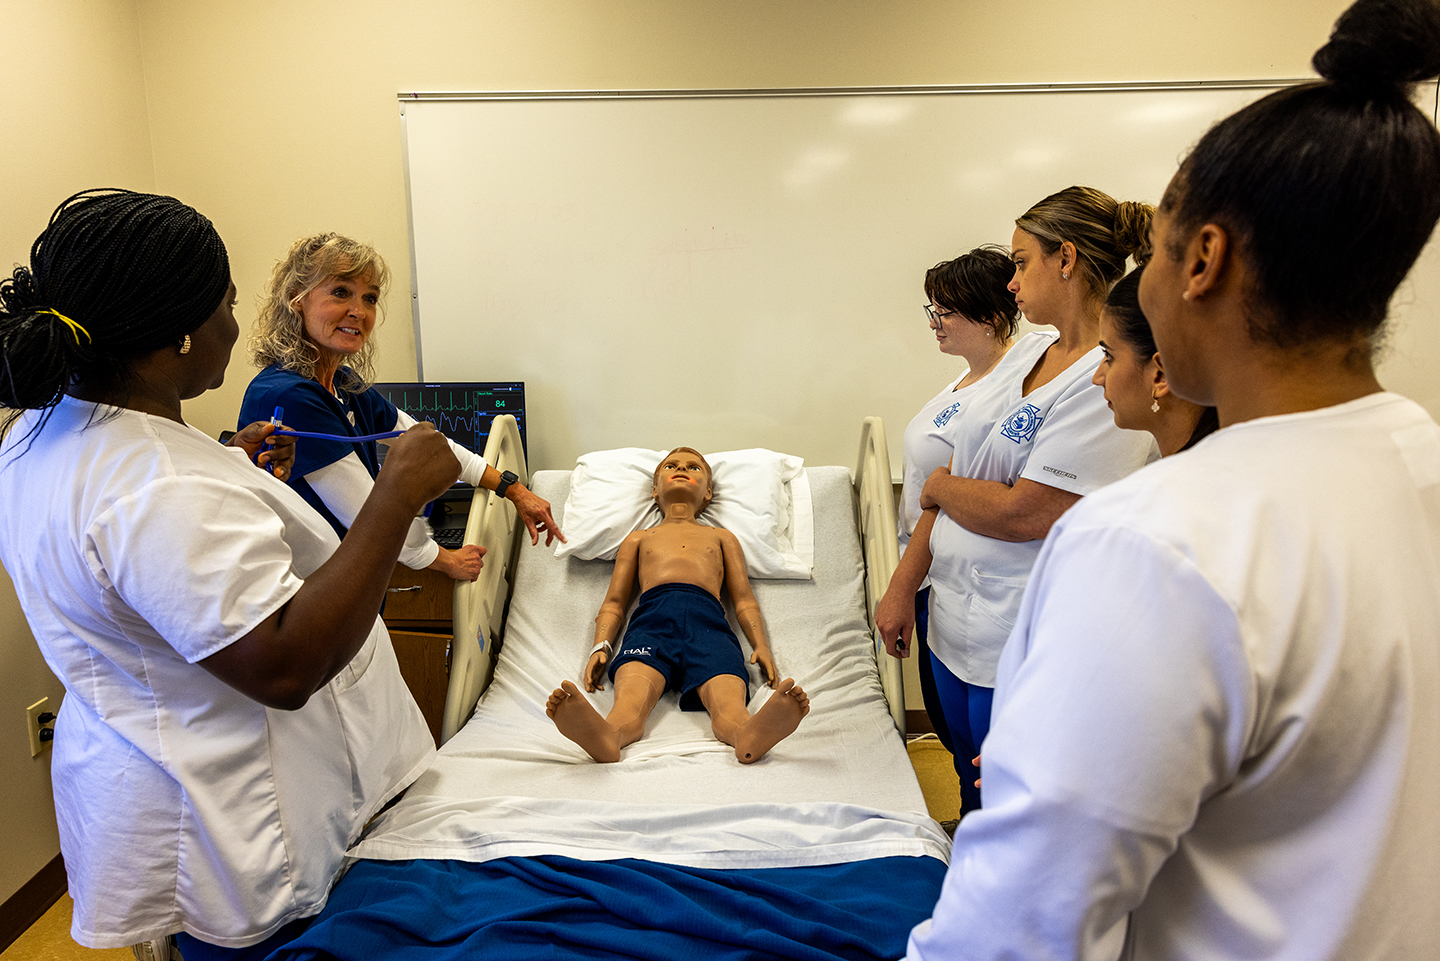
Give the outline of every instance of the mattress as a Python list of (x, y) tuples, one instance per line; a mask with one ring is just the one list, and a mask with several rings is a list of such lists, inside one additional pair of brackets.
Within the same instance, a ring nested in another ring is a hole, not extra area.
[[(614, 567), (610, 562), (555, 558), (547, 548), (522, 544), (505, 636), (492, 683), (464, 728), (443, 747), (434, 765), (351, 851), (353, 857), (380, 860), (437, 859), (477, 862), (520, 856), (557, 855), (591, 862), (631, 858), (691, 868), (745, 870), (835, 864), (892, 856), (948, 859), (949, 839), (926, 812), (923, 796), (882, 694), (864, 608), (864, 563), (855, 527), (852, 488), (844, 467), (807, 468), (814, 514), (815, 564), (812, 580), (752, 581), (781, 676), (793, 676), (811, 697), (811, 711), (796, 731), (756, 764), (739, 765), (731, 748), (714, 738), (705, 712), (681, 712), (674, 693), (662, 697), (641, 739), (625, 749), (618, 764), (598, 764), (556, 730), (543, 711), (546, 699), (564, 678), (578, 679), (593, 643), (594, 621)], [(566, 501), (570, 472), (537, 472), (531, 489), (557, 506)], [(772, 694), (751, 665), (751, 713)], [(602, 715), (610, 708), (612, 691), (587, 694)], [(727, 600), (727, 615), (749, 653)]]

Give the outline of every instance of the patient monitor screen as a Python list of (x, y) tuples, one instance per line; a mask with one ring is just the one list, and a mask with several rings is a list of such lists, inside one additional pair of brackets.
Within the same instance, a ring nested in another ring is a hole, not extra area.
[[(458, 444), (483, 456), (494, 417), (509, 413), (516, 418), (522, 445), (528, 452), (523, 382), (469, 382), (465, 383), (376, 383), (375, 388), (393, 404), (419, 421), (428, 421)], [(467, 489), (469, 485), (456, 485)]]

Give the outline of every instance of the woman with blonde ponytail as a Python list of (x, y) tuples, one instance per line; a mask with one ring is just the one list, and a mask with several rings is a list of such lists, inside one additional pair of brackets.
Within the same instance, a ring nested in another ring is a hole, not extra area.
[[(1008, 288), (1031, 323), (1056, 328), (1020, 337), (1003, 361), (1013, 375), (991, 376), (977, 384), (966, 417), (991, 426), (978, 444), (957, 449), (950, 466), (936, 469), (924, 483), (920, 508), (936, 511), (928, 540), (909, 543), (904, 571), (930, 572), (929, 657), (962, 784), (962, 814), (981, 805), (974, 759), (988, 730), (997, 662), (1020, 610), (1021, 597), (1044, 538), (1057, 518), (1084, 495), (1129, 474), (1159, 455), (1149, 433), (1117, 429), (1101, 390), (1090, 382), (1100, 358), (1099, 315), (1111, 286), (1125, 273), (1127, 258), (1147, 259), (1151, 206), (1120, 202), (1091, 187), (1073, 186), (1043, 199), (1017, 220), (1010, 253), (1016, 269)], [(904, 652), (909, 626), (898, 607), (877, 610), (877, 626), (892, 653)], [(920, 583), (898, 585), (901, 596)]]

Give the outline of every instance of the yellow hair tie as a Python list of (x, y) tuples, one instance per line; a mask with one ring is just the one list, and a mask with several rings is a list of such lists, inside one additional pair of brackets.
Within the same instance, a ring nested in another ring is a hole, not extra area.
[(51, 308), (45, 308), (37, 312), (42, 313), (50, 313), (65, 323), (72, 330), (72, 334), (75, 338), (77, 345), (80, 345), (79, 334), (83, 333), (88, 341), (93, 343), (93, 339), (86, 329), (70, 318)]

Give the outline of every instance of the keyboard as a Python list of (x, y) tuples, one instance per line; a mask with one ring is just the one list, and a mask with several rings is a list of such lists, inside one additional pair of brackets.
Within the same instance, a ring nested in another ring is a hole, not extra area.
[(462, 546), (464, 537), (464, 528), (460, 527), (437, 528), (433, 532), (433, 538), (438, 545), (449, 550), (454, 550)]

